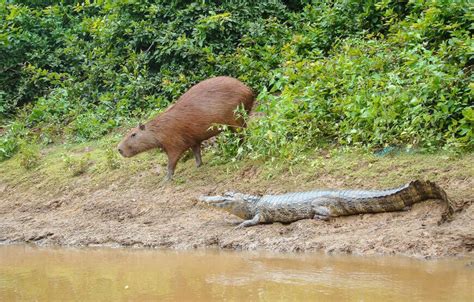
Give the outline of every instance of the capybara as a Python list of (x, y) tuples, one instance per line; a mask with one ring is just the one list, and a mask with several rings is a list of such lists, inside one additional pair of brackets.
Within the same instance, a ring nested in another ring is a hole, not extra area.
[(255, 98), (253, 91), (240, 81), (231, 77), (221, 76), (202, 81), (192, 87), (178, 99), (178, 101), (152, 120), (131, 130), (118, 145), (118, 150), (123, 157), (130, 157), (153, 148), (160, 148), (168, 155), (167, 180), (172, 179), (177, 162), (183, 153), (188, 149), (192, 150), (198, 167), (202, 164), (201, 157), (201, 143), (219, 133), (219, 131), (215, 125), (227, 125), (233, 128), (245, 126), (245, 121), (240, 117), (236, 116), (236, 112), (240, 105), (249, 113), (253, 105)]

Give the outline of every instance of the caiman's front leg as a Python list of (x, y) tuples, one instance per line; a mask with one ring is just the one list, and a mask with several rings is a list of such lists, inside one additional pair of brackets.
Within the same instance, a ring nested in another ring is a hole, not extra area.
[(246, 220), (237, 226), (236, 229), (241, 229), (239, 228), (254, 226), (264, 221), (261, 221), (261, 217), (260, 214), (256, 214), (252, 219), (248, 220)]

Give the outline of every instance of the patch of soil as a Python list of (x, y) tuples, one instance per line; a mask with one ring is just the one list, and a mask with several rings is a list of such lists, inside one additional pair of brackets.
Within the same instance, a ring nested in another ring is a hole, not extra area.
[[(278, 180), (264, 188), (252, 185), (256, 180), (251, 178), (259, 174), (256, 168), (249, 167), (224, 183), (208, 185), (182, 185), (175, 183), (160, 184), (155, 186), (139, 185), (144, 175), (132, 176), (128, 184), (114, 183), (100, 187), (96, 184), (83, 185), (83, 180), (78, 179), (67, 190), (38, 192), (37, 188), (19, 189), (2, 184), (0, 191), (0, 242), (7, 243), (30, 242), (43, 245), (163, 247), (180, 249), (216, 247), (224, 249), (247, 250), (266, 250), (288, 252), (298, 252), (322, 250), (329, 253), (376, 254), (400, 254), (423, 258), (465, 255), (474, 251), (474, 209), (472, 202), (474, 184), (471, 178), (440, 183), (454, 200), (463, 206), (463, 210), (455, 214), (453, 221), (438, 224), (446, 206), (439, 201), (432, 200), (416, 204), (409, 211), (374, 214), (368, 214), (335, 218), (329, 221), (303, 220), (288, 224), (275, 223), (242, 229), (233, 229), (240, 220), (236, 217), (196, 203), (195, 197), (204, 194), (222, 193), (227, 190), (233, 190), (251, 193), (282, 192)], [(361, 183), (361, 179), (346, 182), (328, 177), (319, 177), (304, 187), (354, 187), (354, 183)], [(151, 171), (147, 177), (158, 177)]]

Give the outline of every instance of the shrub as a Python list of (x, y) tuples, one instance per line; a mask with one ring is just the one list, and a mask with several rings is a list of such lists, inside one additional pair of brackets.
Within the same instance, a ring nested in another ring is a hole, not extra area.
[(121, 167), (121, 161), (119, 156), (118, 153), (115, 148), (107, 148), (105, 152), (105, 157), (106, 167), (111, 170), (113, 170), (117, 169)]
[(25, 138), (27, 131), (27, 129), (23, 123), (19, 122), (14, 122), (7, 125), (5, 129), (2, 132), (0, 138), (0, 162), (14, 155), (18, 150), (21, 140)]
[(192, 85), (203, 79), (218, 75), (230, 75), (243, 80), (259, 94), (258, 117), (250, 123), (245, 143), (236, 146), (234, 134), (225, 134), (219, 140), (217, 152), (224, 158), (242, 156), (295, 158), (296, 153), (328, 143), (373, 148), (395, 145), (433, 150), (441, 148), (473, 149), (472, 95), (471, 6), (467, 1), (434, 0), (430, 1), (359, 0), (305, 1), (164, 1), (160, 0), (108, 1), (64, 1), (60, 4), (49, 1), (10, 1), (0, 4), (0, 121), (7, 129), (0, 139), (0, 161), (8, 158), (18, 151), (18, 141), (26, 138), (48, 143), (64, 139), (81, 142), (100, 138), (117, 127), (164, 109)]
[(77, 156), (73, 156), (65, 155), (63, 158), (65, 169), (73, 176), (78, 176), (86, 173), (91, 163), (89, 154), (85, 154), (87, 155)]
[(40, 146), (36, 144), (26, 143), (27, 142), (22, 142), (20, 147), (19, 150), (18, 158), (20, 166), (28, 170), (29, 170), (35, 167), (39, 164), (41, 158), (40, 151)]

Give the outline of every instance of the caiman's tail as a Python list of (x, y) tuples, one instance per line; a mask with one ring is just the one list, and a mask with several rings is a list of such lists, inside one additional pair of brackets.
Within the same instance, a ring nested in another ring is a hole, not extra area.
[(402, 190), (398, 193), (394, 194), (400, 196), (406, 206), (410, 206), (416, 203), (431, 199), (435, 199), (442, 200), (446, 205), (446, 209), (442, 216), (441, 220), (438, 222), (440, 223), (451, 220), (454, 212), (454, 205), (448, 197), (446, 192), (437, 184), (430, 181), (426, 181), (416, 180), (407, 184), (406, 189)]
[(409, 183), (409, 187), (413, 187), (415, 191), (419, 192), (419, 200), (415, 199), (414, 203), (422, 201), (429, 199), (438, 199), (443, 201), (446, 205), (446, 209), (442, 216), (441, 220), (438, 222), (439, 224), (451, 220), (455, 210), (455, 206), (452, 201), (448, 197), (446, 192), (437, 184), (433, 182), (429, 181), (424, 181), (416, 180)]
[[(447, 221), (451, 221), (453, 219), (453, 215), (456, 209), (456, 206), (450, 198), (448, 197), (446, 192), (437, 184), (433, 182), (416, 180), (410, 183), (414, 185), (419, 191), (423, 191), (427, 199), (439, 199), (446, 203), (446, 209), (442, 216), (441, 220), (438, 223), (440, 224)], [(423, 199), (419, 201), (423, 201)]]
[(405, 185), (393, 190), (379, 191), (379, 193), (371, 196), (365, 196), (361, 198), (349, 198), (351, 202), (347, 203), (342, 200), (338, 202), (325, 205), (322, 205), (321, 210), (328, 211), (322, 215), (333, 216), (350, 215), (355, 214), (399, 211), (416, 203), (431, 199), (438, 199), (444, 201), (447, 205), (447, 209), (443, 216), (442, 221), (449, 220), (454, 211), (452, 203), (443, 189), (434, 182), (428, 181), (415, 180)]
[(448, 196), (444, 190), (440, 186), (433, 182), (427, 181), (416, 180), (411, 182), (407, 186), (407, 192), (402, 192), (405, 190), (400, 191), (400, 195), (404, 202), (406, 206), (410, 206), (414, 204), (425, 200), (432, 199), (438, 199), (443, 201), (449, 204)]

